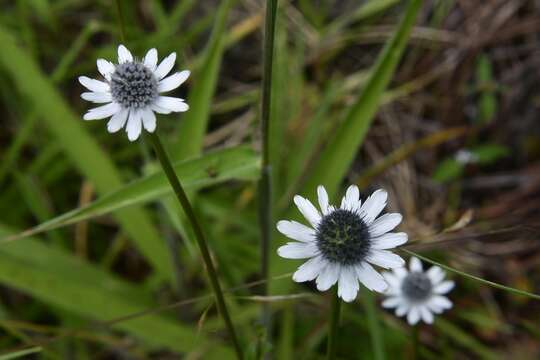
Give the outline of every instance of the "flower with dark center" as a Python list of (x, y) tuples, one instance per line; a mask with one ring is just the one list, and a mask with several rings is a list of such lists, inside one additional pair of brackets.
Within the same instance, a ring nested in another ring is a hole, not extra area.
[(96, 103), (105, 103), (107, 104), (89, 110), (84, 116), (84, 120), (96, 120), (111, 117), (107, 124), (107, 128), (110, 133), (114, 133), (125, 127), (130, 141), (136, 140), (140, 136), (143, 127), (147, 132), (154, 132), (156, 128), (156, 118), (155, 113), (167, 114), (173, 112), (183, 112), (188, 110), (189, 106), (180, 98), (159, 95), (161, 93), (171, 91), (180, 86), (190, 75), (189, 71), (181, 71), (165, 77), (173, 68), (176, 57), (175, 53), (170, 54), (158, 66), (157, 49), (150, 49), (141, 61), (136, 60), (125, 46), (121, 45), (118, 48), (118, 66), (104, 59), (97, 59), (97, 68), (105, 80), (96, 80), (83, 76), (79, 77), (79, 82), (90, 91), (80, 94), (83, 99)]
[(430, 280), (427, 275), (421, 272), (410, 272), (403, 280), (401, 287), (402, 293), (410, 299), (417, 302), (422, 301), (426, 299), (431, 295), (432, 285)]
[(455, 286), (453, 281), (443, 281), (445, 277), (445, 273), (439, 266), (433, 266), (428, 270), (424, 272), (421, 261), (414, 257), (410, 259), (409, 271), (405, 268), (401, 268), (393, 269), (393, 272), (386, 272), (382, 274), (390, 286), (386, 293), (388, 297), (382, 304), (385, 308), (395, 308), (395, 312), (397, 316), (407, 316), (407, 320), (410, 325), (415, 325), (418, 321), (422, 320), (426, 323), (431, 324), (434, 319), (433, 314), (438, 314), (452, 307), (452, 304), (445, 295)]
[(368, 227), (357, 213), (349, 210), (337, 209), (323, 217), (317, 228), (316, 235), (317, 246), (322, 255), (328, 260), (346, 265), (350, 265), (360, 262), (367, 256), (370, 246), (370, 239)]
[(360, 282), (370, 290), (382, 292), (386, 289), (387, 285), (383, 277), (370, 264), (389, 269), (403, 266), (404, 262), (400, 257), (388, 250), (407, 242), (406, 233), (394, 233), (390, 232), (402, 221), (402, 216), (396, 212), (378, 216), (386, 206), (387, 194), (384, 190), (375, 191), (362, 205), (359, 195), (359, 189), (353, 185), (348, 188), (339, 208), (329, 205), (328, 195), (323, 186), (318, 186), (318, 201), (321, 211), (317, 210), (309, 200), (296, 195), (293, 201), (312, 227), (305, 226), (295, 221), (278, 221), (277, 230), (294, 241), (280, 247), (277, 252), (281, 257), (295, 259), (309, 259), (293, 274), (293, 280), (297, 282), (316, 280), (317, 288), (321, 291), (328, 290), (333, 284), (338, 283), (338, 295), (345, 301), (350, 302), (356, 298)]

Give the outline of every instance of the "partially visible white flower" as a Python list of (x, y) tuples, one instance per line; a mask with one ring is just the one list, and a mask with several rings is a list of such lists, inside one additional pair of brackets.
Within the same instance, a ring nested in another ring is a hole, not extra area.
[(478, 156), (470, 151), (469, 150), (461, 149), (455, 155), (455, 160), (459, 163), (463, 165), (465, 165), (471, 163), (476, 163), (478, 160)]
[(388, 287), (383, 277), (370, 264), (389, 269), (402, 266), (406, 263), (402, 258), (388, 250), (405, 243), (408, 239), (407, 233), (390, 233), (401, 221), (403, 217), (397, 213), (389, 213), (378, 217), (386, 206), (387, 192), (383, 190), (376, 190), (362, 205), (358, 187), (353, 185), (348, 188), (339, 208), (329, 204), (328, 194), (323, 186), (318, 187), (318, 201), (321, 212), (308, 200), (298, 195), (294, 197), (295, 204), (311, 226), (309, 227), (295, 221), (279, 221), (276, 229), (289, 238), (297, 241), (288, 243), (277, 250), (281, 257), (293, 259), (309, 259), (293, 274), (293, 280), (297, 282), (316, 280), (318, 290), (325, 291), (338, 282), (338, 296), (348, 303), (356, 298), (359, 288), (359, 281), (370, 290), (382, 292)]
[(163, 96), (159, 93), (168, 92), (177, 88), (189, 77), (190, 72), (186, 70), (165, 77), (173, 68), (177, 53), (172, 53), (168, 56), (158, 65), (157, 50), (153, 48), (149, 50), (142, 60), (136, 60), (124, 45), (119, 45), (118, 50), (118, 65), (103, 59), (97, 59), (97, 67), (104, 80), (97, 80), (84, 76), (79, 76), (79, 82), (90, 91), (81, 94), (82, 98), (90, 102), (106, 104), (89, 110), (84, 116), (84, 120), (96, 120), (111, 117), (107, 124), (107, 128), (110, 133), (114, 133), (125, 127), (129, 140), (134, 141), (140, 136), (143, 127), (149, 132), (154, 132), (156, 128), (156, 118), (155, 113), (167, 114), (173, 112), (183, 112), (188, 110), (189, 106), (180, 98)]
[(382, 306), (386, 308), (395, 308), (395, 314), (400, 317), (407, 314), (407, 320), (410, 325), (415, 325), (421, 320), (428, 324), (432, 324), (434, 319), (433, 314), (439, 314), (452, 307), (452, 302), (445, 296), (455, 285), (453, 281), (444, 280), (446, 274), (439, 266), (433, 266), (428, 270), (424, 272), (422, 264), (418, 258), (412, 257), (409, 264), (409, 272), (405, 267), (394, 269), (393, 272), (386, 272), (382, 274), (390, 285), (386, 293), (388, 297), (383, 301)]

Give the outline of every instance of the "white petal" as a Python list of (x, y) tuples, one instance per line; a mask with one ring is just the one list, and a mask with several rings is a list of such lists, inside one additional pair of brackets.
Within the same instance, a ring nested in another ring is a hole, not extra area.
[(90, 109), (83, 117), (84, 120), (94, 120), (106, 118), (113, 115), (119, 111), (121, 110), (121, 108), (119, 104), (115, 103), (110, 103), (96, 108)]
[(174, 97), (164, 96), (159, 96), (155, 102), (155, 105), (164, 109), (166, 109), (170, 110), (174, 112), (184, 112), (188, 110), (189, 108), (188, 104), (183, 101), (182, 99)]
[(367, 259), (366, 260), (371, 263), (387, 269), (390, 269), (402, 267), (405, 265), (405, 261), (399, 256), (391, 252), (386, 250), (382, 250), (372, 249)]
[(406, 314), (409, 310), (410, 309), (410, 305), (408, 303), (404, 302), (397, 307), (395, 312), (396, 316), (401, 317)]
[(427, 272), (428, 277), (430, 278), (433, 284), (437, 284), (441, 282), (444, 278), (445, 276), (445, 272), (438, 266), (432, 266)]
[(395, 296), (385, 299), (382, 303), (382, 307), (387, 308), (393, 308), (397, 307), (403, 303), (402, 299), (399, 297)]
[(311, 243), (290, 242), (285, 245), (279, 247), (277, 251), (280, 256), (284, 258), (295, 259), (301, 259), (313, 257), (318, 255), (318, 250), (315, 244)]
[(359, 284), (357, 276), (355, 272), (354, 266), (342, 266), (341, 269), (338, 284), (338, 296), (342, 298), (345, 302), (349, 302), (353, 301), (356, 297), (359, 289)]
[(413, 256), (410, 260), (409, 264), (409, 268), (411, 272), (421, 272), (423, 271), (423, 267), (421, 262), (418, 258), (414, 257)]
[(87, 101), (93, 102), (96, 103), (103, 103), (112, 102), (112, 97), (111, 93), (107, 92), (108, 93), (102, 92), (85, 92), (81, 94), (81, 98)]
[(78, 79), (80, 83), (84, 86), (89, 90), (95, 92), (109, 92), (110, 90), (110, 85), (105, 82), (89, 78), (89, 77), (84, 76), (80, 76)]
[(315, 241), (315, 230), (295, 221), (288, 221), (282, 220), (277, 223), (277, 228), (279, 232), (291, 239), (296, 240), (303, 242), (311, 242)]
[(444, 310), (444, 308), (436, 304), (433, 300), (434, 299), (430, 299), (426, 304), (426, 305), (433, 313), (438, 314), (442, 313)]
[(156, 127), (156, 117), (153, 111), (149, 108), (146, 108), (140, 111), (142, 111), (142, 119), (144, 128), (149, 132), (152, 133), (155, 131)]
[(316, 283), (318, 291), (325, 291), (329, 289), (333, 285), (337, 282), (340, 272), (340, 266), (335, 263), (329, 262), (326, 266), (320, 273), (317, 278)]
[(298, 195), (294, 196), (294, 202), (304, 217), (309, 221), (311, 225), (315, 228), (317, 227), (321, 219), (321, 215), (320, 214), (310, 201)]
[(412, 306), (407, 315), (407, 320), (410, 325), (414, 325), (417, 324), (420, 319), (420, 312), (417, 306)]
[(108, 61), (104, 59), (98, 59), (97, 62), (98, 71), (100, 72), (103, 77), (110, 81), (111, 77), (111, 76), (115, 71), (115, 65), (109, 61)]
[(329, 198), (325, 188), (321, 185), (320, 184), (317, 188), (319, 206), (320, 206), (322, 214), (325, 215), (328, 213)]
[(372, 237), (376, 237), (384, 234), (388, 232), (393, 230), (402, 220), (402, 215), (398, 213), (389, 213), (384, 215), (383, 215), (375, 220), (369, 227), (369, 232)]
[(162, 61), (159, 65), (154, 72), (154, 74), (158, 80), (160, 80), (170, 72), (174, 65), (176, 58), (176, 54), (177, 53), (173, 52)]
[(128, 109), (123, 109), (118, 112), (112, 116), (112, 118), (108, 121), (107, 125), (107, 129), (109, 133), (114, 133), (118, 131), (124, 127), (126, 123), (128, 117), (129, 111)]
[(293, 275), (292, 279), (296, 282), (302, 282), (314, 280), (321, 272), (327, 264), (326, 260), (324, 260), (322, 256), (317, 256), (310, 259), (300, 266), (297, 271)]
[(407, 271), (406, 267), (398, 267), (400, 268), (396, 268), (392, 269), (396, 277), (401, 281), (408, 275), (408, 271)]
[(436, 295), (431, 298), (430, 303), (431, 301), (434, 305), (443, 309), (450, 309), (452, 306), (452, 302), (445, 297), (440, 295)]
[(142, 129), (142, 120), (141, 115), (142, 115), (140, 110), (131, 110), (130, 112), (128, 121), (126, 129), (128, 136), (129, 141), (133, 141), (137, 140), (141, 133)]
[(159, 82), (158, 87), (158, 91), (161, 92), (165, 92), (170, 91), (177, 88), (178, 87), (183, 83), (184, 83), (189, 76), (190, 75), (190, 71), (185, 70), (185, 71), (174, 73), (174, 74), (163, 79)]
[(400, 289), (401, 285), (401, 281), (393, 274), (389, 272), (388, 272), (381, 273), (389, 286), (389, 288), (396, 289)]
[(360, 210), (364, 220), (367, 225), (371, 224), (374, 220), (380, 213), (384, 209), (386, 205), (388, 195), (386, 191), (382, 189), (379, 189), (372, 194), (364, 203), (361, 207)]
[(369, 264), (365, 262), (359, 265), (356, 265), (355, 269), (359, 280), (367, 288), (373, 291), (383, 292), (387, 289), (388, 285), (381, 274), (380, 274)]
[(394, 248), (403, 244), (408, 241), (408, 237), (406, 233), (400, 232), (402, 233), (387, 233), (381, 236), (372, 239), (372, 248), (381, 250)]
[(156, 105), (156, 104), (152, 104), (151, 103), (150, 108), (157, 113), (164, 114), (169, 114), (173, 111), (169, 109), (167, 109)]
[(428, 324), (432, 324), (434, 319), (434, 317), (430, 310), (426, 307), (428, 306), (420, 306), (419, 308), (421, 317), (424, 322)]
[(343, 199), (342, 198), (341, 208), (346, 210), (357, 211), (358, 212), (360, 199), (359, 198), (359, 190), (357, 186), (356, 185), (352, 185), (350, 186), (349, 186)]
[(452, 290), (453, 289), (455, 285), (454, 281), (445, 281), (439, 284), (434, 287), (433, 292), (437, 294), (445, 294)]
[(118, 48), (118, 62), (121, 64), (127, 62), (131, 62), (133, 61), (133, 57), (131, 53), (125, 46), (121, 44)]
[(154, 48), (153, 48), (149, 50), (148, 51), (145, 56), (143, 62), (145, 66), (153, 72), (156, 68), (158, 59), (158, 54), (156, 49)]

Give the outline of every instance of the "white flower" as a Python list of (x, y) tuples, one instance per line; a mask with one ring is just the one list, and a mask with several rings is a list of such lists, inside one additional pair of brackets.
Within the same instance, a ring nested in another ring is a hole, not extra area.
[(383, 301), (382, 306), (386, 308), (395, 308), (395, 314), (400, 317), (406, 314), (409, 325), (415, 325), (420, 319), (430, 325), (434, 319), (433, 313), (438, 314), (452, 307), (452, 303), (444, 294), (448, 293), (454, 286), (454, 282), (449, 280), (443, 281), (446, 274), (439, 266), (433, 266), (424, 273), (420, 260), (415, 257), (410, 258), (409, 271), (404, 267), (383, 274), (389, 285), (387, 293), (388, 297)]
[(316, 280), (318, 290), (325, 291), (338, 282), (338, 296), (348, 303), (356, 298), (359, 287), (359, 281), (370, 290), (382, 292), (387, 288), (387, 282), (369, 263), (388, 269), (403, 266), (405, 262), (402, 258), (388, 250), (404, 243), (408, 240), (407, 233), (389, 233), (403, 220), (399, 213), (389, 213), (378, 217), (387, 204), (387, 191), (377, 189), (362, 205), (358, 187), (353, 185), (348, 188), (339, 208), (329, 205), (328, 194), (322, 185), (317, 188), (320, 213), (310, 201), (298, 195), (294, 197), (295, 204), (312, 227), (309, 227), (294, 221), (278, 221), (277, 228), (281, 233), (298, 242), (290, 242), (278, 249), (278, 253), (281, 257), (293, 259), (309, 259), (293, 274), (293, 280), (297, 282)]
[(478, 156), (470, 151), (465, 149), (460, 149), (455, 155), (455, 160), (459, 163), (463, 165), (465, 165), (478, 162)]
[(143, 127), (149, 132), (154, 132), (156, 128), (156, 117), (154, 112), (164, 114), (187, 111), (189, 107), (181, 98), (161, 96), (160, 93), (171, 91), (180, 86), (189, 77), (190, 72), (186, 70), (164, 77), (170, 72), (174, 65), (177, 53), (172, 53), (168, 56), (157, 66), (157, 49), (150, 49), (141, 61), (135, 59), (130, 52), (124, 45), (119, 45), (118, 50), (118, 65), (103, 59), (97, 59), (97, 67), (104, 80), (96, 80), (83, 76), (79, 77), (79, 82), (90, 91), (80, 94), (83, 99), (96, 103), (106, 103), (106, 104), (89, 110), (84, 116), (84, 120), (96, 120), (111, 117), (107, 124), (107, 128), (110, 133), (116, 132), (125, 127), (130, 141), (136, 140), (140, 135)]

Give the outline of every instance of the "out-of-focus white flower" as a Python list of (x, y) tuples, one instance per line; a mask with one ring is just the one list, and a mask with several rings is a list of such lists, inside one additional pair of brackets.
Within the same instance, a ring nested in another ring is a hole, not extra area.
[(348, 188), (339, 208), (330, 205), (327, 192), (323, 186), (318, 187), (318, 200), (320, 211), (308, 200), (298, 195), (294, 197), (295, 204), (311, 226), (309, 227), (295, 221), (279, 221), (276, 229), (289, 238), (297, 241), (288, 243), (277, 250), (281, 257), (293, 259), (309, 259), (293, 274), (293, 280), (297, 282), (316, 280), (318, 290), (325, 291), (338, 282), (338, 296), (348, 303), (356, 298), (359, 288), (359, 281), (370, 290), (382, 292), (388, 287), (386, 281), (370, 264), (389, 269), (403, 266), (405, 262), (402, 258), (388, 250), (405, 243), (408, 239), (407, 234), (390, 232), (401, 222), (402, 216), (397, 213), (389, 213), (378, 217), (385, 207), (387, 200), (387, 191), (377, 189), (362, 205), (358, 187), (353, 185)]
[(84, 120), (96, 120), (111, 117), (107, 124), (107, 128), (110, 133), (114, 133), (125, 127), (129, 140), (134, 141), (140, 136), (143, 127), (149, 132), (154, 132), (156, 128), (156, 118), (155, 113), (167, 114), (173, 112), (183, 112), (188, 110), (189, 106), (180, 98), (159, 95), (175, 89), (189, 78), (190, 72), (186, 70), (165, 77), (173, 68), (177, 53), (172, 53), (168, 56), (158, 65), (157, 49), (150, 49), (141, 61), (135, 59), (130, 52), (124, 45), (119, 45), (118, 50), (118, 65), (103, 59), (97, 59), (97, 67), (104, 80), (97, 80), (84, 76), (79, 77), (79, 82), (90, 91), (81, 94), (82, 98), (90, 102), (106, 104), (89, 110), (84, 116)]
[(452, 303), (445, 295), (455, 286), (454, 281), (444, 280), (446, 274), (439, 266), (433, 266), (428, 270), (424, 272), (422, 264), (418, 258), (412, 257), (409, 264), (409, 272), (405, 267), (393, 269), (393, 272), (387, 272), (383, 273), (384, 278), (388, 281), (389, 287), (386, 293), (388, 297), (383, 301), (382, 306), (386, 308), (395, 308), (395, 314), (400, 317), (406, 315), (409, 325), (415, 325), (421, 320), (428, 324), (432, 323), (434, 319), (433, 314), (439, 314), (452, 307)]
[(469, 150), (461, 149), (455, 155), (455, 160), (459, 163), (463, 165), (466, 165), (472, 163), (476, 163), (478, 160), (478, 156), (470, 151)]

